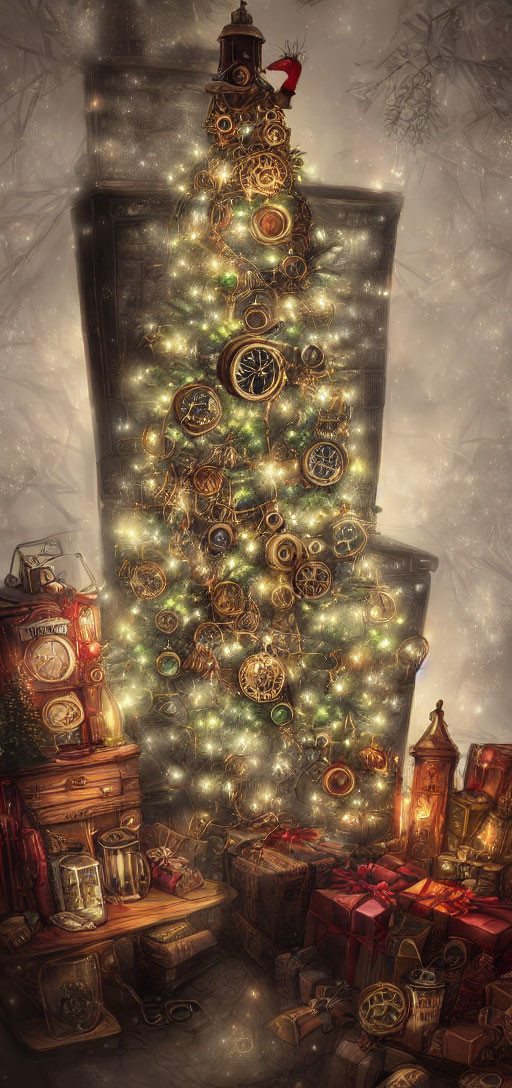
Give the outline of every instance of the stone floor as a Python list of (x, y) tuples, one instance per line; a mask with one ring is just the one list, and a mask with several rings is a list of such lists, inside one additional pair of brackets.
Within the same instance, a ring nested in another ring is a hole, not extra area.
[(303, 1053), (275, 1037), (264, 1025), (280, 1010), (272, 980), (252, 962), (226, 952), (219, 963), (181, 989), (174, 995), (198, 1001), (205, 1012), (183, 1026), (169, 1025), (153, 1028), (143, 1025), (135, 1002), (113, 989), (104, 994), (108, 1006), (124, 1027), (122, 1034), (109, 1040), (69, 1047), (36, 1056), (19, 1045), (5, 1026), (0, 1023), (0, 1088), (251, 1088), (320, 1088), (327, 1084), (329, 1061), (324, 1049), (312, 1041)]

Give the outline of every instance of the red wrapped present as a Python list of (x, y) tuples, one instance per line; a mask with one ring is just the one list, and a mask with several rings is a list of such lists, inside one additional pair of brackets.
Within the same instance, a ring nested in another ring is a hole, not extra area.
[(487, 988), (490, 982), (496, 978), (497, 972), (496, 960), (490, 955), (484, 952), (480, 952), (464, 967), (457, 996), (450, 1015), (452, 1019), (458, 1020), (477, 1021), (481, 1007), (486, 1003)]
[(204, 886), (204, 880), (198, 869), (192, 867), (187, 859), (182, 857), (176, 857), (168, 847), (158, 847), (148, 851), (147, 856), (151, 869), (151, 877), (153, 886), (167, 893), (185, 897), (188, 893)]
[(446, 934), (450, 917), (457, 912), (466, 911), (474, 898), (465, 889), (453, 884), (439, 882), (426, 878), (398, 893), (398, 903), (401, 908), (421, 917), (428, 918), (438, 932), (438, 936)]
[(512, 904), (500, 904), (496, 899), (474, 898), (464, 910), (450, 916), (448, 924), (448, 931), (450, 936), (463, 938), (472, 942), (482, 951), (494, 956), (499, 955), (512, 944)]
[(399, 855), (390, 854), (386, 854), (379, 858), (379, 865), (392, 870), (408, 881), (408, 883), (413, 884), (426, 877), (427, 873), (422, 867), (410, 861), (406, 861)]
[(383, 948), (395, 902), (388, 887), (380, 885), (372, 886), (359, 877), (348, 871), (344, 874), (344, 882), (339, 881), (341, 887), (315, 891), (311, 903), (306, 930), (306, 943), (315, 945), (327, 961), (333, 963), (333, 970), (338, 977), (346, 978), (349, 984), (363, 988), (372, 981), (378, 954)]
[[(379, 863), (369, 863), (358, 867), (357, 872), (362, 878), (372, 885), (387, 884), (395, 896), (400, 891), (410, 886), (417, 878), (406, 880), (398, 871), (387, 868)], [(336, 870), (336, 880), (338, 877), (339, 870)]]

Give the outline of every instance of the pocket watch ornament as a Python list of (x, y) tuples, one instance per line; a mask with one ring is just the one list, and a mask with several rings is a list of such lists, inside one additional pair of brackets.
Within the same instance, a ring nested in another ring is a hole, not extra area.
[(218, 370), (219, 379), (230, 394), (252, 402), (266, 401), (276, 396), (284, 382), (285, 374), (285, 360), (279, 349), (270, 341), (252, 336), (237, 337), (226, 344), (219, 357)]
[(291, 181), (291, 169), (285, 158), (275, 151), (261, 151), (246, 156), (241, 160), (238, 172), (241, 186), (246, 196), (251, 199), (255, 192), (268, 197), (275, 195)]
[(318, 560), (311, 559), (299, 564), (292, 577), (294, 589), (298, 596), (310, 600), (317, 600), (328, 594), (332, 587), (332, 574), (326, 564)]
[(353, 517), (343, 517), (333, 525), (333, 543), (335, 554), (340, 560), (351, 559), (362, 552), (366, 545), (368, 539), (367, 534), (362, 523)]
[(174, 633), (178, 626), (179, 620), (178, 616), (173, 609), (162, 609), (155, 615), (155, 625), (159, 631), (169, 636)]
[(280, 697), (285, 684), (285, 670), (279, 659), (266, 652), (261, 652), (247, 657), (240, 667), (238, 676), (240, 689), (245, 696), (259, 703), (271, 702)]
[(322, 440), (307, 448), (302, 457), (302, 472), (304, 477), (309, 484), (320, 487), (329, 487), (339, 482), (346, 470), (348, 463), (348, 458), (345, 449), (335, 442)]
[(208, 549), (212, 555), (218, 555), (222, 554), (232, 546), (235, 536), (233, 529), (228, 523), (216, 523), (209, 527), (206, 539)]
[(213, 388), (204, 383), (196, 382), (187, 385), (178, 390), (173, 399), (173, 409), (176, 419), (186, 433), (192, 436), (202, 435), (208, 433), (218, 425), (222, 416), (222, 404), (220, 398)]
[(254, 212), (251, 219), (251, 232), (255, 239), (264, 244), (277, 244), (285, 240), (289, 237), (291, 229), (291, 218), (288, 212), (280, 206), (274, 205), (263, 205)]
[(161, 567), (156, 563), (152, 561), (147, 561), (136, 565), (131, 573), (130, 584), (133, 592), (138, 599), (143, 600), (155, 599), (161, 595), (164, 591), (167, 583), (165, 574)]
[(157, 671), (161, 676), (169, 679), (173, 679), (178, 675), (181, 670), (181, 661), (179, 655), (174, 652), (166, 650), (159, 654), (155, 663)]

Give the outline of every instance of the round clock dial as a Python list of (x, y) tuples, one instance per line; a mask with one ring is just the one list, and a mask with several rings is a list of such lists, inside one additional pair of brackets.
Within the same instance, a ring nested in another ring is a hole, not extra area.
[(331, 486), (339, 481), (344, 474), (347, 464), (347, 456), (345, 450), (334, 442), (326, 441), (321, 441), (314, 444), (305, 451), (302, 462), (302, 468), (305, 478), (312, 484), (323, 487)]
[(27, 648), (25, 655), (25, 663), (35, 678), (42, 682), (58, 682), (68, 679), (74, 670), (76, 663), (75, 653), (70, 643), (65, 639), (59, 636), (49, 636), (36, 639)]
[(223, 350), (219, 359), (219, 376), (229, 392), (246, 400), (256, 402), (269, 400), (277, 394), (282, 385), (285, 375), (285, 361), (280, 351), (270, 341), (247, 337), (236, 339), (228, 343)]
[(78, 698), (73, 693), (52, 699), (46, 703), (42, 710), (42, 715), (43, 721), (47, 728), (56, 733), (66, 732), (77, 727), (84, 719), (84, 710)]
[(237, 354), (231, 368), (231, 378), (234, 389), (241, 397), (250, 400), (266, 400), (275, 395), (282, 383), (283, 377), (283, 368), (282, 359), (279, 352), (268, 347), (257, 345), (253, 346), (249, 345)]

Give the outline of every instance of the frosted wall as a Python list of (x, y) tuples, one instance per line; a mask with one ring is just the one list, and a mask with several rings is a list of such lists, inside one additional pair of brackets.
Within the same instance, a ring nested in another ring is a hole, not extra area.
[[(304, 39), (308, 56), (291, 116), (295, 141), (309, 156), (309, 181), (402, 190), (405, 200), (399, 231), (392, 300), (387, 397), (379, 494), (381, 531), (439, 555), (426, 628), (432, 651), (417, 680), (412, 740), (420, 733), (438, 696), (444, 697), (451, 732), (463, 752), (472, 740), (510, 739), (508, 710), (512, 695), (511, 378), (510, 374), (512, 254), (512, 12), (505, 0), (470, 0), (446, 17), (447, 4), (422, 0), (325, 0), (301, 4), (291, 0), (254, 0), (250, 6), (267, 39), (264, 58), (274, 60), (285, 40)], [(83, 91), (77, 60), (78, 46), (95, 44), (95, 22), (86, 0), (50, 0), (44, 7), (21, 0), (2, 0), (0, 7), (0, 192), (2, 229), (0, 395), (1, 455), (0, 492), (0, 572), (5, 572), (15, 543), (70, 526), (91, 564), (100, 564), (93, 435), (81, 332), (69, 206), (77, 191), (76, 164), (84, 150)], [(191, 31), (197, 15), (204, 38), (214, 40), (231, 4), (219, 3), (210, 23), (199, 0), (190, 3)], [(162, 32), (181, 35), (183, 28), (172, 22)]]

